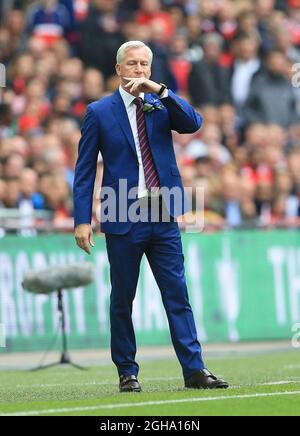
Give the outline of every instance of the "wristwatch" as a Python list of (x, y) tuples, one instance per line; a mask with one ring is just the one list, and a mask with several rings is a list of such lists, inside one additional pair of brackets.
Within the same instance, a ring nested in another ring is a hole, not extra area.
[(162, 83), (158, 84), (162, 86), (161, 87), (157, 95), (160, 97), (167, 88), (168, 88), (167, 85), (166, 85)]

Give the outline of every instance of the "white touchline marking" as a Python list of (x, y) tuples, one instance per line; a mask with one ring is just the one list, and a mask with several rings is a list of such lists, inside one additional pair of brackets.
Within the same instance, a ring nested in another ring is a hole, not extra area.
[(254, 399), (268, 397), (285, 396), (296, 395), (300, 395), (300, 391), (287, 391), (285, 392), (264, 393), (254, 394), (237, 395), (229, 396), (231, 395), (216, 397), (190, 398), (184, 399), (170, 400), (154, 401), (142, 402), (138, 402), (115, 404), (107, 404), (95, 406), (78, 407), (68, 408), (37, 410), (23, 412), (7, 413), (0, 413), (0, 416), (27, 416), (51, 414), (60, 413), (69, 413), (89, 411), (93, 411), (102, 409), (106, 410), (109, 409), (130, 408), (134, 407), (151, 406), (170, 404), (190, 403), (197, 402), (201, 402), (220, 401), (236, 399)]
[[(296, 380), (288, 380), (284, 381), (277, 381), (262, 383), (258, 383), (254, 385), (250, 384), (236, 385), (230, 387), (235, 388), (262, 386), (272, 386), (290, 384), (296, 384), (300, 382)], [(84, 386), (110, 386), (114, 384), (118, 385), (115, 379), (113, 380), (107, 380), (100, 382), (95, 382), (97, 381), (92, 382), (80, 383), (69, 383), (64, 385), (64, 388), (72, 387), (77, 386), (77, 387)], [(32, 388), (53, 388), (63, 386), (59, 383), (54, 384), (40, 384), (24, 385), (20, 384), (15, 387), (17, 388), (27, 389)], [(159, 377), (157, 378), (143, 378), (142, 380), (143, 382), (154, 381), (167, 381), (182, 380), (182, 377), (170, 377), (167, 379), (163, 377)], [(7, 388), (6, 384), (1, 386)]]
[(291, 384), (296, 384), (300, 382), (293, 380), (289, 380), (291, 381), (283, 381), (271, 382), (261, 383), (256, 386), (275, 386)]
[(300, 365), (298, 364), (294, 364), (296, 365), (288, 365), (284, 366), (284, 368), (282, 369), (291, 370), (300, 369)]

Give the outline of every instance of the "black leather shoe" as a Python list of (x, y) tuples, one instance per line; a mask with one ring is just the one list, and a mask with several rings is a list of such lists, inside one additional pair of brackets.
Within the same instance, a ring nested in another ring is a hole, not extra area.
[(125, 376), (120, 376), (120, 380), (119, 389), (120, 392), (141, 392), (141, 387), (135, 375), (123, 375)]
[(194, 374), (189, 378), (185, 380), (185, 386), (186, 388), (197, 389), (225, 389), (229, 388), (229, 384), (225, 381), (216, 377), (206, 369), (204, 369)]

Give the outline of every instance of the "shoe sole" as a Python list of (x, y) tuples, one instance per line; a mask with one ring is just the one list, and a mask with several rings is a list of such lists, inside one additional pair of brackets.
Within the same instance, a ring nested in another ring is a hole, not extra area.
[(130, 393), (130, 392), (134, 393), (138, 393), (142, 391), (142, 389), (125, 389), (118, 391), (121, 393)]
[(225, 384), (221, 384), (219, 385), (210, 387), (196, 386), (185, 386), (185, 388), (190, 389), (194, 389), (207, 390), (224, 389), (228, 389), (229, 387), (229, 385)]

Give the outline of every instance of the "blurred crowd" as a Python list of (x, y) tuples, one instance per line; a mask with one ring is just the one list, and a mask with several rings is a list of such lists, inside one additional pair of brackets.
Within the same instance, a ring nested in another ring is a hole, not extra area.
[[(300, 223), (300, 0), (48, 0), (34, 1), (2, 0), (0, 4), (0, 167), (0, 211), (14, 208), (29, 215), (31, 211), (50, 211), (54, 228), (72, 229), (72, 189), (80, 130), (87, 104), (115, 91), (119, 83), (114, 71), (116, 51), (123, 42), (130, 40), (143, 40), (154, 52), (152, 79), (164, 83), (193, 104), (204, 118), (204, 127), (194, 135), (173, 134), (177, 157), (185, 186), (205, 188), (205, 217), (207, 228), (232, 228), (244, 226), (294, 226)], [(101, 185), (102, 161), (99, 155), (96, 189)], [(198, 205), (195, 188), (193, 196), (194, 214)]]

